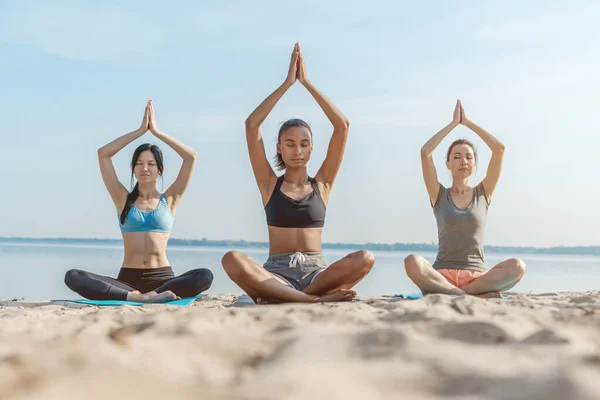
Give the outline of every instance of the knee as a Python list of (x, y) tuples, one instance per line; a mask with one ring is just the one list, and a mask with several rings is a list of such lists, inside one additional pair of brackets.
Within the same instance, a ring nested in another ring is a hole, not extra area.
[(64, 283), (70, 288), (74, 288), (82, 275), (82, 271), (77, 269), (72, 269), (68, 271), (67, 271), (64, 278)]
[(208, 283), (208, 285), (212, 284), (212, 282), (214, 278), (212, 271), (206, 268), (202, 268), (195, 271), (195, 274), (198, 278), (199, 281)]
[(357, 260), (357, 264), (360, 268), (361, 270), (365, 270), (368, 272), (371, 270), (374, 265), (375, 261), (375, 256), (371, 251), (365, 250), (361, 250), (357, 252), (356, 251), (355, 256)]
[(222, 265), (225, 271), (230, 278), (234, 279), (234, 278), (244, 274), (245, 270), (245, 265), (244, 261), (246, 257), (244, 253), (237, 251), (228, 251), (222, 258)]
[(420, 256), (417, 254), (409, 254), (404, 260), (405, 269), (408, 276), (411, 277), (415, 276), (420, 274), (420, 269), (419, 262)]
[(512, 278), (515, 278), (519, 280), (524, 276), (526, 268), (526, 263), (522, 259), (516, 258), (512, 258), (507, 261), (506, 270), (508, 275)]

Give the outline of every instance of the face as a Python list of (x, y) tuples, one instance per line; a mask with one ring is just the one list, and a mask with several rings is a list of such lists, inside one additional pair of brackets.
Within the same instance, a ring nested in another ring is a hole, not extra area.
[(282, 156), (287, 168), (297, 168), (306, 166), (310, 158), (313, 147), (310, 133), (308, 129), (303, 127), (290, 127), (281, 136), (280, 141), (277, 145), (277, 150)]
[(154, 154), (150, 150), (146, 150), (141, 153), (136, 162), (134, 169), (134, 174), (137, 180), (141, 183), (150, 183), (155, 182), (160, 174)]
[(453, 177), (458, 178), (466, 178), (471, 176), (476, 165), (475, 156), (473, 149), (471, 146), (464, 144), (459, 144), (452, 148), (449, 159), (446, 164), (448, 169), (451, 171)]

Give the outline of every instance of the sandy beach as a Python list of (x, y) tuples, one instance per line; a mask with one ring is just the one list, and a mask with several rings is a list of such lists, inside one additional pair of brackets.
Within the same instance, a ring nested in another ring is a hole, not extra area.
[(436, 295), (413, 301), (386, 296), (364, 297), (353, 303), (250, 306), (233, 295), (210, 295), (188, 307), (150, 306), (93, 307), (74, 304), (6, 300), (0, 301), (0, 399), (104, 399), (108, 398), (181, 399), (386, 399), (600, 399), (600, 291), (583, 293), (510, 294), (505, 300), (485, 300), (477, 298)]

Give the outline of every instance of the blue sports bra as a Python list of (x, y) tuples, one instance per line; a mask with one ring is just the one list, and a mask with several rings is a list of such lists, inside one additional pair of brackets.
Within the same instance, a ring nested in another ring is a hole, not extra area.
[(125, 224), (120, 224), (120, 219), (119, 222), (121, 232), (157, 232), (170, 233), (172, 229), (174, 221), (174, 217), (171, 213), (163, 193), (160, 198), (158, 206), (154, 210), (147, 212), (140, 211), (133, 203), (125, 220)]

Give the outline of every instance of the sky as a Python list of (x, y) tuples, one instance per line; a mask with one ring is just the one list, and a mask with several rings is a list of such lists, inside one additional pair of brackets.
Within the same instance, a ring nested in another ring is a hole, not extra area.
[[(420, 147), (451, 120), (454, 104), (460, 97), (468, 117), (506, 144), (503, 172), (490, 205), (485, 244), (523, 246), (600, 245), (600, 186), (598, 156), (600, 145), (600, 3), (593, 1), (351, 1), (179, 1), (174, 5), (156, 1), (15, 1), (0, 1), (0, 135), (3, 203), (0, 209), (0, 236), (120, 238), (116, 212), (99, 174), (96, 149), (139, 126), (146, 101), (153, 98), (159, 129), (197, 149), (199, 155), (193, 179), (179, 207), (172, 238), (268, 240), (265, 216), (247, 155), (243, 122), (251, 111), (285, 79), (291, 50), (296, 40), (301, 43), (310, 80), (342, 110), (351, 122), (345, 158), (331, 195), (323, 238), (327, 242), (437, 243), (436, 225), (421, 174)], [(312, 176), (323, 161), (332, 129), (318, 105), (299, 83), (289, 90), (261, 127), (269, 157), (274, 155), (278, 126), (288, 118), (299, 117), (312, 124), (315, 150), (308, 168)], [(148, 132), (112, 158), (121, 181), (130, 188), (130, 159), (136, 146), (147, 141), (160, 145), (165, 155), (164, 190), (174, 179), (181, 164), (179, 156)], [(474, 142), (480, 155), (477, 174), (470, 180), (473, 186), (483, 179), (492, 152), (466, 127), (457, 127), (433, 153), (440, 180), (447, 187), (452, 179), (444, 164), (445, 151), (453, 139), (466, 138)]]

